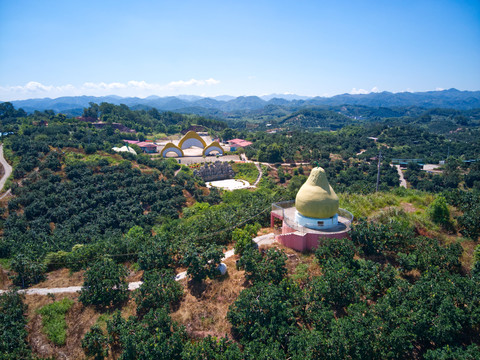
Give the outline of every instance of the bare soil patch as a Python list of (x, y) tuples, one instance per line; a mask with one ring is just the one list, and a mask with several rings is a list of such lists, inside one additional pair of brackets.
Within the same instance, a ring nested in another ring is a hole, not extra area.
[(0, 266), (0, 289), (5, 290), (6, 290), (13, 284), (11, 279), (9, 277), (9, 272)]
[(402, 208), (405, 212), (410, 213), (417, 211), (417, 209), (410, 203), (402, 203), (400, 204)]
[(71, 273), (69, 269), (65, 268), (60, 269), (52, 271), (47, 274), (47, 279), (44, 281), (32, 286), (32, 288), (54, 288), (74, 286), (81, 286), (84, 280), (83, 278), (84, 270), (79, 270), (81, 271)]
[(143, 276), (144, 271), (142, 270), (137, 270), (139, 271), (134, 270), (132, 266), (134, 264), (127, 264), (127, 268), (129, 269), (129, 273), (126, 279), (127, 282), (134, 282), (141, 281)]
[(244, 290), (244, 271), (236, 271), (235, 262), (238, 258), (236, 255), (229, 258), (224, 261), (228, 268), (227, 274), (219, 279), (205, 281), (205, 288), (201, 294), (192, 294), (192, 290), (187, 285), (187, 280), (181, 280), (184, 286), (185, 296), (178, 309), (171, 314), (172, 319), (184, 325), (189, 335), (195, 338), (202, 338), (208, 335), (217, 336), (225, 336), (227, 333), (231, 338), (231, 327), (226, 318), (229, 306), (236, 300), (241, 290)]
[(35, 354), (41, 357), (53, 357), (57, 359), (81, 359), (85, 358), (81, 345), (81, 341), (85, 334), (96, 321), (99, 315), (92, 307), (85, 307), (80, 303), (76, 302), (69, 311), (66, 316), (67, 328), (67, 333), (66, 344), (63, 346), (58, 346), (49, 341), (47, 337), (42, 331), (42, 320), (41, 315), (37, 314), (36, 310), (50, 303), (67, 298), (77, 301), (78, 294), (58, 294), (54, 297), (37, 295), (26, 295), (26, 301), (28, 308), (28, 317), (29, 321), (27, 326), (28, 334), (28, 340)]
[[(26, 295), (25, 301), (28, 306), (27, 316), (29, 320), (27, 326), (28, 336), (28, 340), (33, 350), (34, 354), (40, 357), (52, 357), (56, 359), (85, 359), (85, 355), (81, 346), (81, 342), (85, 335), (96, 322), (101, 314), (92, 306), (85, 307), (78, 301), (78, 293), (67, 293), (63, 294), (57, 294), (53, 297), (40, 295)], [(56, 301), (62, 300), (64, 298), (69, 298), (75, 301), (75, 303), (66, 315), (67, 331), (67, 336), (65, 346), (58, 346), (49, 341), (45, 334), (42, 331), (42, 322), (41, 315), (37, 314), (37, 309)], [(126, 319), (132, 315), (136, 315), (136, 303), (131, 299), (121, 307), (122, 316)], [(110, 355), (109, 358), (115, 358)]]

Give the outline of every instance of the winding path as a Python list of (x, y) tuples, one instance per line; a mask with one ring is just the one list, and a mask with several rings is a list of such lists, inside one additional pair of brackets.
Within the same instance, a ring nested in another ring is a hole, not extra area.
[[(33, 288), (21, 290), (17, 291), (20, 293), (23, 293), (27, 295), (44, 295), (60, 293), (72, 293), (79, 292), (83, 286), (69, 286), (71, 287), (55, 288)], [(273, 232), (268, 234), (259, 236), (253, 239), (259, 246), (271, 244), (275, 241)], [(137, 289), (142, 285), (142, 281), (135, 282), (130, 282), (128, 285), (128, 289), (131, 291)], [(185, 271), (180, 273), (175, 276), (175, 280), (179, 281), (187, 277), (187, 272)], [(234, 250), (232, 249), (225, 252), (222, 261), (234, 255)], [(0, 294), (7, 292), (9, 290), (0, 290)]]
[[(7, 162), (4, 158), (3, 153), (3, 144), (0, 144), (0, 162), (4, 169), (4, 174), (2, 178), (0, 180), (0, 191), (2, 190), (4, 186), (6, 181), (11, 174), (12, 172), (12, 168)], [(0, 198), (1, 199), (7, 194), (3, 194)]]
[(257, 168), (259, 172), (259, 174), (256, 180), (252, 186), (255, 187), (256, 187), (261, 180), (262, 176), (263, 176), (263, 172), (261, 167), (259, 163), (257, 162), (256, 161), (255, 165)]

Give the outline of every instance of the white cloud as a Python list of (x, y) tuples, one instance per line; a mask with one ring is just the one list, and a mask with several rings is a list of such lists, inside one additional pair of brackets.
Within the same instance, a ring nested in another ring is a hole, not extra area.
[(446, 89), (439, 87), (438, 87), (434, 89), (436, 90), (434, 91), (442, 91)]
[(174, 88), (181, 87), (194, 86), (215, 85), (220, 83), (220, 81), (219, 81), (212, 78), (205, 80), (201, 80), (191, 79), (187, 81), (182, 81), (184, 80), (170, 82), (167, 86), (167, 88)]
[(349, 93), (352, 94), (363, 94), (376, 93), (380, 92), (378, 88), (375, 86), (369, 91), (370, 90), (360, 89), (353, 88)]
[(39, 82), (31, 81), (24, 85), (8, 86), (0, 86), (0, 101), (6, 101), (48, 97), (54, 98), (64, 96), (75, 96), (82, 95), (101, 96), (110, 95), (129, 96), (146, 97), (152, 95), (179, 95), (178, 91), (185, 91), (191, 88), (197, 88), (217, 85), (221, 81), (211, 78), (207, 79), (194, 79), (173, 81), (167, 84), (149, 83), (145, 81), (137, 81), (133, 80), (125, 83), (117, 82), (108, 83), (102, 82), (97, 83), (91, 82), (86, 82), (80, 86), (76, 86), (69, 84), (57, 86), (51, 85), (45, 85)]

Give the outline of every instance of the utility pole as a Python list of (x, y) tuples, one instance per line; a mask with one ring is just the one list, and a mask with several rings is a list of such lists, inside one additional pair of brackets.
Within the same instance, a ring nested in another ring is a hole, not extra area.
[(378, 160), (377, 177), (376, 188), (376, 192), (378, 192), (379, 187), (380, 175), (381, 159), (381, 150), (379, 151)]

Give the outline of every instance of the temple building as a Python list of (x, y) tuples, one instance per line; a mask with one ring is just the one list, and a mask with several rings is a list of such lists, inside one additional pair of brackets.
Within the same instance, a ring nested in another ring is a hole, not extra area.
[(276, 218), (282, 221), (281, 234), (276, 236), (276, 240), (285, 246), (300, 251), (312, 250), (317, 247), (322, 238), (341, 238), (348, 237), (348, 233), (350, 229), (353, 218), (352, 214), (346, 210), (339, 208), (339, 200), (333, 189), (328, 182), (324, 169), (320, 167), (315, 167), (311, 172), (309, 177), (299, 190), (295, 200), (281, 202), (272, 204), (271, 219), (271, 226), (274, 227)]

